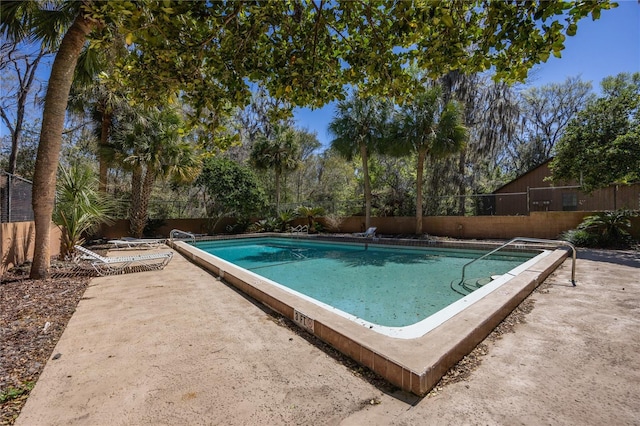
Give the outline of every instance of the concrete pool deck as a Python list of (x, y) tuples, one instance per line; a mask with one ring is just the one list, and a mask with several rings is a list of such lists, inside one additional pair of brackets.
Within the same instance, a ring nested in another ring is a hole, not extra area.
[[(547, 276), (557, 268), (568, 254), (567, 250), (544, 251), (534, 258), (526, 261), (502, 276), (416, 324), (384, 330), (379, 325), (359, 321), (354, 316), (350, 318), (329, 305), (321, 305), (316, 301), (251, 271), (247, 270), (182, 241), (172, 243), (175, 249), (193, 262), (210, 271), (252, 298), (300, 325), (312, 334), (357, 362), (369, 368), (403, 390), (422, 396), (435, 386), (444, 374), (464, 356), (470, 352)], [(354, 245), (364, 250), (372, 246), (394, 248), (383, 242), (364, 242), (360, 241)], [(475, 243), (473, 247), (478, 257), (497, 247)], [(424, 250), (454, 248), (448, 243), (432, 243)], [(324, 280), (329, 278), (319, 273), (315, 278), (316, 285), (322, 285)], [(250, 235), (242, 238), (243, 245), (257, 237)], [(304, 260), (300, 266), (294, 262), (289, 267), (304, 270)]]
[(480, 424), (637, 424), (640, 420), (640, 399), (636, 398), (640, 383), (640, 255), (636, 252), (580, 250), (577, 269), (577, 288), (570, 285), (571, 260), (566, 260), (530, 298), (536, 302), (525, 323), (517, 325), (515, 331), (488, 345), (488, 354), (468, 379), (442, 388), (435, 397), (420, 398), (401, 391), (390, 395), (354, 375), (348, 369), (286, 327), (280, 325), (259, 306), (179, 255), (163, 270), (93, 279), (53, 353), (61, 356), (48, 362), (16, 423), (20, 425), (205, 424), (245, 425), (252, 424), (341, 424), (345, 425)]

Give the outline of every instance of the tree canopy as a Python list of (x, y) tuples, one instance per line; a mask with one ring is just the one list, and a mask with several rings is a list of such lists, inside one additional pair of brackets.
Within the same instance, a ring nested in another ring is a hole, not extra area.
[(416, 234), (422, 234), (422, 218), (424, 214), (422, 193), (424, 166), (427, 155), (437, 158), (443, 158), (462, 151), (468, 138), (467, 130), (463, 124), (463, 113), (461, 105), (454, 100), (444, 103), (441, 87), (436, 85), (428, 88), (425, 92), (417, 95), (411, 104), (403, 106), (395, 117), (397, 131), (395, 144), (402, 154), (414, 153), (417, 157), (416, 184)]
[[(111, 10), (105, 5), (92, 4), (97, 13), (110, 15), (115, 12), (126, 17), (119, 30), (131, 47), (130, 54), (122, 59), (116, 78), (131, 82), (131, 87), (142, 100), (181, 94), (197, 113), (248, 102), (252, 82), (262, 83), (271, 95), (295, 105), (320, 106), (331, 100), (344, 97), (343, 88), (345, 84), (357, 85), (362, 93), (402, 96), (411, 94), (414, 84), (405, 71), (407, 65), (415, 65), (436, 77), (453, 70), (476, 72), (493, 68), (497, 79), (523, 80), (532, 66), (548, 59), (550, 55), (560, 56), (566, 36), (576, 34), (578, 21), (588, 15), (597, 20), (602, 10), (613, 6), (609, 1), (575, 2), (556, 1), (523, 3), (514, 1), (436, 3), (428, 2), (391, 2), (379, 0), (337, 2), (311, 1), (243, 2), (139, 2), (129, 7), (127, 2)], [(101, 39), (93, 37), (93, 45), (100, 45)]]
[(574, 179), (580, 182), (583, 188), (588, 191), (608, 186), (615, 183), (628, 183), (640, 181), (640, 73), (623, 73), (613, 77), (607, 77), (601, 83), (603, 95), (589, 103), (568, 125), (564, 135), (556, 147), (556, 154), (550, 166), (553, 172), (553, 180), (565, 180)]
[(220, 218), (225, 215), (234, 214), (240, 218), (245, 219), (257, 214), (266, 204), (266, 198), (264, 192), (260, 186), (256, 177), (252, 170), (231, 160), (220, 157), (210, 157), (205, 160), (202, 172), (195, 183), (204, 189), (206, 197), (207, 216)]
[(253, 84), (261, 84), (274, 96), (295, 105), (320, 106), (333, 99), (344, 98), (344, 85), (358, 86), (362, 93), (389, 95), (400, 98), (410, 95), (415, 85), (404, 69), (413, 64), (436, 77), (454, 69), (475, 72), (493, 68), (497, 79), (522, 80), (533, 65), (547, 60), (550, 55), (560, 56), (566, 35), (575, 35), (578, 20), (590, 15), (594, 19), (615, 4), (605, 0), (582, 2), (550, 1), (546, 2), (492, 1), (456, 2), (321, 1), (311, 0), (228, 2), (118, 1), (75, 1), (45, 2), (4, 0), (0, 5), (0, 32), (10, 40), (39, 40), (57, 48), (44, 106), (40, 141), (34, 174), (33, 201), (37, 242), (31, 274), (32, 279), (48, 276), (49, 265), (50, 223), (54, 203), (56, 175), (68, 96), (80, 54), (88, 40), (92, 49), (100, 49), (122, 35), (130, 53), (117, 60), (109, 79), (128, 88), (129, 101), (153, 104), (180, 97), (190, 107), (194, 117), (215, 128), (218, 123), (219, 112), (247, 103)]

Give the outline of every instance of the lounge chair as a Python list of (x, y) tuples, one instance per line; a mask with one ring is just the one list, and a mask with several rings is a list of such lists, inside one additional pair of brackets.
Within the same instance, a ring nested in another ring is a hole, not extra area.
[(353, 235), (358, 237), (371, 238), (375, 237), (375, 232), (377, 229), (377, 227), (369, 227), (366, 232), (358, 233), (354, 233)]
[(109, 240), (108, 243), (113, 245), (117, 248), (156, 248), (165, 243), (165, 239), (141, 239), (129, 237), (123, 237), (116, 240)]
[(292, 227), (291, 229), (291, 233), (308, 233), (308, 225), (299, 225), (295, 227)]
[(130, 256), (104, 257), (96, 253), (76, 244), (75, 249), (82, 254), (82, 259), (89, 261), (94, 270), (101, 276), (119, 274), (125, 272), (126, 268), (131, 268), (135, 271), (142, 270), (148, 271), (153, 270), (161, 270), (167, 265), (173, 256), (173, 252), (167, 252)]

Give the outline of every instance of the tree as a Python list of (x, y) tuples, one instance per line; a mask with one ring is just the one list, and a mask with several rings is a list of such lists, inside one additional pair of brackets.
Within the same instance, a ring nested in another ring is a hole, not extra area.
[(122, 114), (130, 107), (123, 88), (105, 84), (99, 74), (103, 76), (113, 67), (113, 62), (117, 56), (118, 45), (113, 43), (112, 48), (96, 53), (94, 49), (84, 49), (80, 58), (70, 96), (69, 105), (70, 110), (82, 116), (88, 116), (95, 125), (95, 131), (98, 142), (97, 154), (99, 166), (99, 190), (105, 193), (107, 188), (108, 172), (110, 164), (109, 153), (109, 137), (112, 129), (114, 117), (120, 110)]
[(416, 95), (411, 103), (403, 105), (395, 118), (397, 130), (397, 142), (391, 148), (404, 155), (410, 152), (417, 154), (416, 193), (416, 234), (422, 234), (422, 219), (424, 214), (423, 197), (422, 189), (425, 160), (428, 155), (435, 158), (442, 158), (460, 151), (464, 148), (468, 133), (462, 123), (462, 107), (455, 101), (443, 102), (442, 91), (439, 86), (433, 86)]
[[(36, 101), (40, 88), (36, 88), (33, 94), (36, 73), (41, 60), (48, 54), (42, 45), (36, 52), (22, 52), (16, 43), (3, 43), (0, 49), (3, 58), (0, 67), (2, 72), (3, 92), (0, 107), (0, 117), (9, 131), (11, 142), (11, 149), (6, 172), (16, 174), (18, 155), (24, 129), (24, 122), (27, 115), (26, 107), (30, 100)], [(9, 76), (13, 76), (13, 84), (9, 82)]]
[(307, 193), (304, 198), (315, 205), (323, 205), (328, 210), (333, 211), (337, 211), (344, 215), (351, 214), (351, 209), (347, 209), (337, 204), (345, 200), (351, 199), (356, 192), (357, 187), (354, 183), (355, 168), (353, 162), (348, 162), (334, 150), (328, 149), (321, 153), (312, 155), (307, 162), (309, 166), (306, 170), (305, 178)]
[(135, 111), (130, 115), (118, 118), (118, 122), (114, 127), (112, 137), (113, 142), (118, 148), (116, 155), (122, 159), (122, 163), (132, 171), (131, 186), (131, 199), (130, 226), (132, 235), (141, 238), (148, 218), (148, 208), (152, 187), (157, 178), (170, 178), (180, 182), (195, 180), (199, 172), (199, 166), (193, 145), (182, 142), (182, 136), (184, 132), (182, 120), (175, 111), (166, 108), (161, 110), (141, 111)]
[(305, 177), (307, 168), (313, 164), (310, 160), (315, 151), (321, 147), (321, 144), (318, 140), (316, 132), (312, 133), (307, 130), (300, 130), (296, 129), (297, 137), (300, 145), (298, 160), (299, 166), (296, 174), (295, 185), (295, 201), (299, 203), (303, 201), (302, 196), (303, 187), (308, 188), (309, 184)]
[[(43, 278), (49, 274), (49, 229), (54, 200), (56, 173), (67, 100), (74, 70), (85, 41), (90, 37), (92, 47), (98, 48), (116, 32), (126, 34), (125, 42), (132, 47), (110, 77), (130, 87), (130, 100), (149, 104), (180, 96), (193, 108), (194, 117), (247, 103), (251, 82), (262, 82), (270, 94), (296, 105), (319, 106), (342, 95), (344, 84), (359, 84), (366, 92), (404, 96), (410, 92), (413, 84), (403, 69), (411, 61), (436, 76), (458, 68), (473, 72), (495, 67), (497, 78), (524, 79), (529, 68), (564, 49), (565, 34), (575, 35), (578, 21), (589, 14), (595, 19), (613, 4), (606, 1), (572, 3), (558, 1), (525, 3), (497, 1), (486, 2), (428, 3), (419, 6), (404, 2), (220, 2), (101, 2), (95, 1), (47, 3), (4, 0), (0, 5), (0, 32), (15, 40), (33, 37), (55, 40), (63, 33), (53, 64), (43, 114), (41, 137), (35, 171), (33, 204), (35, 217), (36, 243), (31, 278)], [(557, 20), (555, 16), (564, 16), (564, 24)]]
[(60, 166), (60, 177), (58, 181), (57, 200), (53, 216), (53, 221), (62, 230), (61, 256), (66, 257), (74, 251), (74, 246), (83, 244), (83, 238), (86, 232), (95, 231), (101, 223), (111, 224), (112, 220), (111, 213), (113, 209), (113, 203), (102, 193), (98, 191), (98, 184), (94, 171), (88, 167), (75, 164), (68, 169)]
[(50, 261), (50, 227), (54, 205), (56, 176), (67, 102), (76, 64), (87, 36), (97, 26), (97, 21), (89, 17), (88, 11), (82, 3), (68, 2), (55, 11), (42, 10), (37, 2), (18, 2), (4, 1), (0, 20), (2, 32), (15, 40), (19, 40), (36, 35), (45, 41), (45, 45), (53, 45), (57, 39), (59, 27), (67, 28), (59, 44), (53, 63), (44, 105), (40, 139), (34, 172), (33, 193), (33, 203), (36, 237), (35, 252), (30, 277), (36, 279), (47, 277)]
[(406, 156), (400, 157), (389, 155), (376, 155), (376, 161), (371, 163), (370, 172), (372, 192), (372, 214), (379, 216), (408, 216), (415, 215), (416, 209), (415, 201), (416, 181), (416, 168), (417, 158), (413, 156)]
[(627, 183), (640, 181), (640, 73), (621, 73), (614, 77), (607, 77), (601, 83), (603, 95), (587, 104), (586, 108), (578, 113), (568, 125), (564, 135), (556, 147), (556, 154), (550, 165), (553, 181), (560, 181), (572, 179), (579, 181), (584, 190), (590, 191), (617, 183)]
[(275, 183), (275, 202), (276, 212), (279, 212), (280, 200), (281, 178), (283, 174), (296, 169), (299, 165), (299, 161), (300, 143), (298, 135), (293, 128), (277, 125), (272, 132), (271, 137), (267, 137), (263, 135), (259, 136), (252, 149), (251, 156), (251, 161), (257, 168), (265, 170), (273, 170)]
[[(498, 81), (493, 81), (488, 74), (465, 74), (454, 70), (440, 79), (443, 89), (444, 100), (456, 99), (464, 106), (464, 122), (468, 130), (469, 140), (457, 159), (437, 159), (432, 162), (432, 169), (430, 191), (440, 197), (436, 199), (442, 202), (448, 201), (444, 195), (457, 194), (457, 215), (464, 215), (466, 210), (466, 191), (470, 189), (475, 192), (479, 189), (478, 179), (492, 173), (494, 160), (515, 135), (519, 114), (516, 95), (512, 85)], [(448, 213), (455, 211), (454, 202), (446, 209)]]
[[(16, 157), (16, 168), (14, 173), (32, 182), (40, 129), (39, 119), (34, 121), (26, 123), (23, 127), (20, 138), (20, 145)], [(2, 144), (2, 149), (0, 152), (0, 169), (8, 170), (9, 166), (9, 160), (11, 156), (11, 136), (3, 136)]]
[(260, 186), (257, 178), (251, 169), (232, 160), (221, 157), (209, 157), (204, 162), (202, 170), (195, 184), (204, 190), (207, 216), (219, 218), (230, 215), (235, 216), (239, 219), (247, 219), (261, 211), (266, 204), (266, 198), (264, 192)]
[(511, 170), (514, 174), (519, 175), (534, 168), (551, 158), (557, 141), (561, 138), (567, 125), (584, 106), (591, 96), (591, 83), (581, 81), (579, 77), (569, 77), (562, 83), (554, 83), (528, 89), (521, 93), (519, 101), (520, 122), (519, 129), (511, 144), (507, 147), (509, 151), (507, 163), (511, 165)]
[(388, 132), (388, 128), (392, 107), (390, 103), (372, 97), (362, 98), (355, 92), (349, 99), (338, 103), (334, 117), (329, 125), (329, 132), (335, 137), (331, 142), (331, 147), (350, 162), (356, 156), (360, 156), (362, 167), (362, 177), (364, 186), (365, 208), (365, 228), (370, 228), (372, 198), (369, 171), (369, 160), (370, 154), (379, 151), (386, 139)]

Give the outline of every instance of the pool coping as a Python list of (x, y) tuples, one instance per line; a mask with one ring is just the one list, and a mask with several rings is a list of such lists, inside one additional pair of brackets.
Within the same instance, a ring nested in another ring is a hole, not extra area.
[[(479, 343), (555, 269), (569, 256), (566, 250), (558, 249), (531, 265), (497, 289), (422, 336), (412, 339), (401, 339), (384, 335), (369, 329), (303, 298), (256, 278), (254, 274), (202, 251), (182, 241), (172, 241), (171, 245), (187, 259), (211, 272), (249, 296), (295, 322), (303, 328), (354, 360), (376, 372), (390, 382), (404, 390), (421, 396), (433, 388), (444, 374)], [(494, 243), (455, 242), (451, 244), (438, 241), (406, 240), (431, 247), (452, 248), (496, 248)], [(259, 234), (255, 235), (243, 235), (242, 238), (263, 237), (283, 237), (283, 234)], [(366, 242), (361, 239), (347, 238), (336, 240)], [(403, 245), (401, 240), (392, 239), (392, 245)], [(379, 239), (376, 243), (388, 243)], [(328, 240), (324, 237), (317, 239)]]

